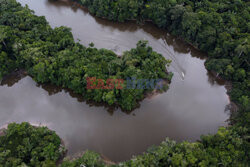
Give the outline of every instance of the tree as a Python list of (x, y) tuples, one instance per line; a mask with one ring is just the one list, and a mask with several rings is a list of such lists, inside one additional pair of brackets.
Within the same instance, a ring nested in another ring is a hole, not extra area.
[(3, 165), (4, 167), (21, 166), (41, 166), (47, 164), (51, 164), (53, 167), (55, 164), (64, 153), (64, 149), (61, 145), (61, 139), (57, 136), (55, 132), (51, 131), (44, 127), (34, 127), (27, 123), (15, 124), (17, 123), (8, 124), (8, 128), (4, 131), (4, 135), (0, 137), (0, 166)]

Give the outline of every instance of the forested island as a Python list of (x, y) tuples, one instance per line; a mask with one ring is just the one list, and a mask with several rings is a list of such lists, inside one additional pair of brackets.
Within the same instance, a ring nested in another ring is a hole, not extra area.
[(151, 21), (160, 28), (164, 28), (173, 34), (182, 38), (196, 47), (208, 54), (208, 59), (206, 63), (207, 69), (215, 72), (222, 77), (233, 82), (234, 89), (230, 93), (232, 100), (245, 106), (249, 106), (250, 86), (250, 59), (249, 52), (250, 46), (249, 23), (250, 19), (249, 8), (250, 3), (246, 0), (227, 0), (213, 1), (209, 0), (203, 1), (175, 0), (109, 0), (73, 0), (87, 7), (92, 14), (115, 21), (123, 22), (127, 20), (136, 20), (139, 22)]
[[(31, 10), (22, 7), (14, 1), (2, 1), (1, 6), (0, 30), (1, 36), (1, 60), (0, 79), (7, 74), (18, 69), (24, 69), (39, 83), (50, 83), (70, 89), (84, 96), (87, 100), (91, 100), (97, 102), (104, 102), (110, 105), (117, 104), (123, 109), (129, 111), (135, 108), (140, 100), (145, 99), (145, 93), (153, 91), (153, 87), (157, 85), (157, 82), (151, 87), (145, 87), (145, 89), (137, 89), (137, 87), (126, 89), (129, 83), (126, 83), (128, 78), (145, 79), (164, 79), (170, 82), (173, 74), (167, 72), (166, 68), (172, 61), (166, 60), (163, 56), (155, 52), (148, 46), (146, 41), (139, 41), (136, 48), (126, 52), (120, 57), (110, 50), (94, 48), (92, 43), (89, 48), (75, 42), (69, 28), (63, 27), (52, 29), (47, 22), (44, 17), (35, 16)], [(112, 84), (122, 84), (119, 89), (106, 89), (99, 86), (98, 80), (102, 80), (106, 82), (111, 79), (118, 79), (124, 82)], [(87, 84), (88, 78), (97, 78), (93, 82), (97, 89), (88, 89)], [(162, 91), (168, 89), (166, 84)]]
[[(249, 136), (250, 118), (250, 58), (249, 54), (250, 46), (249, 40), (250, 22), (250, 2), (241, 0), (198, 1), (178, 0), (171, 0), (167, 1), (159, 0), (79, 0), (78, 2), (87, 7), (92, 14), (115, 21), (136, 20), (140, 23), (147, 21), (151, 21), (159, 27), (163, 28), (185, 40), (209, 55), (205, 64), (208, 70), (215, 71), (218, 75), (232, 82), (233, 88), (229, 92), (231, 99), (238, 107), (237, 113), (231, 113), (231, 126), (219, 129), (216, 135), (202, 136), (200, 141), (193, 143), (186, 142), (178, 143), (167, 139), (159, 146), (150, 148), (147, 153), (113, 166), (220, 166), (248, 166), (250, 154)], [(43, 83), (48, 82), (71, 89), (78, 93), (84, 94), (85, 98), (99, 102), (103, 101), (111, 105), (117, 104), (126, 110), (130, 110), (134, 108), (139, 100), (143, 99), (146, 90), (86, 90), (86, 77), (93, 77), (104, 79), (112, 78), (117, 79), (131, 77), (154, 79), (161, 78), (171, 80), (171, 74), (166, 72), (166, 67), (170, 62), (154, 51), (143, 41), (139, 42), (136, 48), (124, 53), (121, 58), (111, 51), (104, 49), (98, 50), (92, 46), (86, 47), (74, 42), (70, 29), (63, 27), (52, 29), (44, 18), (35, 16), (27, 7), (23, 7), (14, 0), (0, 0), (1, 4), (0, 9), (0, 79), (15, 69), (26, 69), (31, 76), (38, 82)], [(33, 127), (25, 123), (20, 125), (16, 124), (11, 124), (6, 132), (0, 138), (0, 166), (56, 166), (61, 154), (59, 148), (60, 138), (46, 129), (46, 133), (35, 130), (27, 131)], [(60, 166), (78, 167), (83, 164), (87, 166), (107, 166), (98, 154), (88, 151), (83, 157), (73, 161), (65, 160)], [(37, 144), (28, 141), (34, 141), (33, 136), (42, 133), (38, 139), (50, 137), (44, 144), (48, 150), (36, 149)], [(12, 148), (14, 147), (26, 150), (25, 154)], [(21, 134), (12, 139), (11, 133)]]

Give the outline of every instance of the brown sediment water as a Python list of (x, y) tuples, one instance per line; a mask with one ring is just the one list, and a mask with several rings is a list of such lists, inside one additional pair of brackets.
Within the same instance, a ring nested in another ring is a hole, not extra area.
[(150, 145), (157, 145), (167, 137), (179, 141), (187, 140), (190, 141), (196, 141), (203, 134), (215, 133), (219, 126), (227, 126), (226, 120), (229, 118), (228, 107), (230, 102), (225, 85), (225, 81), (217, 79), (205, 69), (204, 64), (206, 55), (184, 42), (172, 36), (165, 31), (157, 28), (153, 24), (138, 25), (134, 22), (116, 23), (94, 17), (86, 10), (71, 2), (67, 1), (29, 0), (17, 0), (23, 5), (27, 4), (34, 11), (36, 15), (45, 16), (52, 27), (63, 26), (67, 26), (71, 28), (76, 41), (79, 39), (83, 45), (87, 45), (92, 42), (95, 43), (95, 47), (110, 49), (120, 55), (125, 51), (135, 47), (138, 40), (148, 40), (153, 49), (172, 61), (172, 63), (168, 70), (174, 73), (173, 79), (167, 92), (144, 100), (140, 103), (140, 107), (129, 113), (124, 113), (118, 108), (110, 108), (104, 105), (87, 102), (80, 96), (76, 95), (69, 91), (50, 85), (39, 85), (24, 73), (15, 73), (4, 79), (0, 88), (0, 127), (11, 122), (21, 122), (25, 121), (34, 124), (40, 124), (45, 125), (56, 132), (63, 139), (68, 150), (68, 155), (74, 155), (87, 149), (95, 151), (116, 162), (130, 159), (134, 155), (142, 154)]

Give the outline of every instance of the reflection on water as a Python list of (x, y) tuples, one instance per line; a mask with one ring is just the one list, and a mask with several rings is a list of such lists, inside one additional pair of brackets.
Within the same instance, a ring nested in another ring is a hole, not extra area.
[(93, 41), (98, 48), (106, 48), (114, 50), (117, 54), (121, 54), (125, 50), (135, 47), (137, 42), (142, 39), (148, 40), (153, 49), (160, 53), (167, 58), (172, 60), (173, 62), (169, 70), (175, 74), (169, 89), (166, 93), (157, 96), (151, 99), (146, 99), (142, 101), (140, 107), (131, 113), (127, 113), (121, 112), (119, 108), (110, 108), (102, 104), (97, 105), (93, 103), (87, 102), (78, 95), (73, 94), (69, 91), (50, 85), (41, 85), (37, 84), (28, 76), (20, 72), (16, 73), (5, 79), (0, 87), (0, 127), (5, 124), (14, 121), (19, 122), (26, 121), (37, 124), (41, 123), (56, 131), (65, 141), (69, 152), (67, 154), (72, 155), (83, 150), (88, 149), (96, 151), (115, 161), (127, 160), (133, 155), (139, 154), (146, 150), (149, 146), (158, 144), (167, 137), (180, 141), (186, 140), (193, 141), (197, 140), (201, 134), (215, 133), (219, 126), (226, 125), (225, 121), (228, 119), (228, 115), (225, 111), (229, 101), (223, 81), (217, 80), (208, 73), (204, 67), (205, 55), (180, 40), (175, 38), (164, 31), (155, 27), (150, 24), (139, 26), (132, 22), (122, 23), (115, 23), (93, 17), (84, 9), (73, 3), (65, 1), (29, 0), (17, 0), (23, 4), (28, 4), (30, 8), (34, 10), (37, 15), (44, 15), (53, 27), (64, 25), (72, 28), (75, 39), (80, 39), (82, 44), (87, 45)]

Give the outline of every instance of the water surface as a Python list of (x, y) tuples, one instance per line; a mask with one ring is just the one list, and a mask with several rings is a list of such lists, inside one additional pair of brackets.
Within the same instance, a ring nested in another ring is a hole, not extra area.
[(120, 161), (129, 159), (134, 155), (140, 154), (146, 150), (150, 145), (157, 145), (167, 137), (179, 141), (187, 140), (194, 141), (198, 139), (201, 134), (215, 133), (219, 126), (225, 126), (229, 115), (225, 110), (229, 102), (224, 83), (223, 81), (216, 81), (207, 71), (204, 66), (205, 55), (187, 44), (150, 24), (139, 26), (132, 22), (122, 23), (115, 23), (97, 18), (90, 15), (86, 9), (81, 8), (76, 4), (66, 1), (30, 0), (18, 0), (23, 5), (28, 4), (30, 8), (34, 10), (36, 15), (45, 16), (52, 27), (61, 26), (66, 26), (71, 27), (76, 41), (80, 39), (82, 44), (87, 45), (94, 41), (96, 48), (104, 48), (111, 49), (120, 55), (125, 51), (135, 47), (137, 42), (143, 39), (148, 40), (153, 49), (158, 52), (163, 54), (167, 59), (171, 59), (173, 62), (169, 70), (175, 74), (168, 92), (157, 96), (153, 98), (142, 101), (139, 108), (130, 113), (121, 112), (120, 109), (111, 110), (103, 105), (97, 105), (86, 102), (80, 96), (72, 94), (68, 91), (49, 85), (38, 85), (28, 76), (16, 73), (4, 80), (0, 89), (0, 127), (11, 122), (21, 122), (26, 121), (35, 124), (40, 124), (45, 125), (56, 131), (59, 136), (65, 141), (70, 156), (87, 149), (96, 151), (108, 158), (114, 161)]

